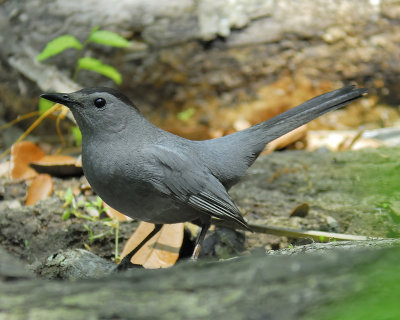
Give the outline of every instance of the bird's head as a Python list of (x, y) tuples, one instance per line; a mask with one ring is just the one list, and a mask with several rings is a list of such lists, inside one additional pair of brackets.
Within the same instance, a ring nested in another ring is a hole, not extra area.
[(129, 121), (136, 117), (137, 118), (140, 113), (134, 104), (124, 95), (118, 91), (110, 88), (96, 87), (92, 88), (87, 88), (71, 93), (46, 93), (41, 95), (42, 98), (67, 106), (72, 112), (81, 130), (83, 135), (88, 134), (102, 132), (114, 132), (121, 131)]

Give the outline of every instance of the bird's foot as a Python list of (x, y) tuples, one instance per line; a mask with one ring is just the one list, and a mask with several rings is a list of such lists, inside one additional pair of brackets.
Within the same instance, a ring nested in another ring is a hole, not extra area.
[(121, 263), (116, 266), (115, 267), (113, 272), (116, 273), (130, 269), (135, 268), (133, 269), (138, 269), (143, 268), (143, 266), (138, 264), (134, 264), (129, 261), (127, 262), (122, 261)]

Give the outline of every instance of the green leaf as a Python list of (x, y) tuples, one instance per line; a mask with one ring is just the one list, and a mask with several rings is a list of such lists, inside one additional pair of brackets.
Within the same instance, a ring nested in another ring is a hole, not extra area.
[(188, 121), (195, 113), (195, 109), (193, 108), (189, 108), (183, 111), (178, 113), (177, 116), (179, 120), (184, 121)]
[(93, 42), (104, 45), (115, 47), (127, 47), (131, 46), (131, 43), (127, 40), (119, 35), (113, 32), (104, 30), (96, 30), (91, 33), (88, 40), (91, 42)]
[(64, 196), (64, 200), (68, 203), (71, 203), (73, 199), (74, 196), (73, 195), (72, 189), (69, 187), (66, 191)]
[(67, 208), (64, 212), (62, 216), (62, 220), (64, 221), (69, 219), (70, 216), (72, 211), (70, 210), (72, 209)]
[(42, 114), (49, 109), (54, 105), (54, 102), (41, 98), (39, 100), (38, 109), (40, 114)]
[(101, 210), (103, 205), (103, 203), (102, 199), (98, 196), (97, 195), (96, 201), (95, 203), (97, 208)]
[(85, 207), (92, 208), (96, 208), (94, 204), (91, 202), (86, 202), (83, 204)]
[(44, 49), (37, 57), (37, 61), (42, 61), (60, 53), (67, 49), (72, 48), (76, 48), (74, 49), (80, 50), (82, 49), (82, 45), (74, 36), (70, 35), (64, 35), (54, 39), (47, 43), (46, 47)]
[(76, 145), (79, 146), (81, 146), (82, 142), (82, 135), (80, 130), (78, 126), (75, 126), (71, 128), (72, 133), (74, 137)]
[(99, 30), (99, 26), (97, 25), (93, 27), (90, 33), (88, 40), (88, 42), (90, 38), (93, 33)]
[(122, 77), (120, 73), (113, 67), (109, 65), (105, 64), (104, 64), (99, 60), (94, 58), (88, 57), (83, 57), (85, 58), (80, 58), (78, 61), (78, 70), (83, 69), (84, 69), (96, 72), (101, 74), (111, 79), (117, 84), (121, 84), (122, 82)]

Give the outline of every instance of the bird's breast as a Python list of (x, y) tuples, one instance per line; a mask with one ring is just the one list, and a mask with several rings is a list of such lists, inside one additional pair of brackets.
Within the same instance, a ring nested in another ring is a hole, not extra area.
[(177, 201), (168, 196), (162, 195), (143, 177), (140, 167), (143, 163), (137, 163), (134, 151), (127, 153), (123, 151), (110, 148), (108, 149), (103, 147), (90, 150), (84, 148), (82, 154), (83, 170), (88, 181), (95, 192), (109, 205), (120, 212), (133, 218), (153, 223), (175, 223), (196, 220), (201, 213), (184, 204)]

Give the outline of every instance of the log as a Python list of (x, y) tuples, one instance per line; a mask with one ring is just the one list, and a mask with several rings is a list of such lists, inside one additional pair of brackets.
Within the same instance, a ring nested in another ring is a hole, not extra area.
[[(253, 254), (223, 262), (201, 261), (197, 263), (185, 262), (169, 269), (148, 270), (132, 269), (126, 272), (98, 279), (74, 281), (47, 281), (32, 278), (23, 274), (0, 274), (0, 316), (4, 319), (25, 319), (29, 318), (52, 319), (227, 319), (320, 319), (322, 314), (334, 317), (335, 313), (330, 312), (332, 305), (353, 301), (351, 312), (364, 308), (371, 309), (370, 305), (365, 306), (356, 301), (359, 295), (363, 296), (363, 303), (371, 303), (376, 308), (369, 312), (370, 319), (383, 314), (395, 319), (399, 313), (396, 299), (385, 300), (389, 295), (396, 296), (399, 292), (397, 285), (398, 274), (397, 267), (400, 261), (400, 249), (382, 249), (330, 250), (328, 254), (323, 255), (303, 253), (292, 256), (265, 256), (265, 254)], [(4, 253), (1, 253), (0, 271), (4, 271)], [(385, 310), (381, 311), (381, 304), (385, 304)]]
[[(252, 0), (227, 2), (222, 0), (180, 1), (121, 1), (117, 4), (106, 1), (53, 1), (40, 0), (33, 2), (6, 1), (0, 8), (1, 28), (4, 36), (0, 38), (1, 74), (7, 74), (8, 91), (0, 90), (2, 100), (12, 107), (14, 96), (22, 90), (32, 99), (41, 90), (67, 91), (77, 87), (70, 80), (78, 54), (72, 50), (42, 63), (35, 62), (35, 57), (52, 38), (65, 34), (73, 34), (83, 42), (95, 25), (118, 33), (137, 44), (130, 49), (112, 49), (92, 44), (86, 53), (112, 65), (122, 72), (124, 80), (121, 89), (148, 112), (154, 108), (183, 108), (194, 107), (203, 110), (205, 105), (235, 107), (246, 101), (265, 101), (268, 89), (296, 91), (301, 90), (306, 98), (346, 82), (356, 80), (366, 86), (379, 88), (393, 100), (398, 100), (398, 83), (393, 74), (398, 74), (400, 64), (397, 45), (400, 33), (398, 24), (392, 22), (400, 17), (399, 3), (395, 1), (338, 0), (327, 2), (323, 0), (306, 0), (299, 3), (291, 0), (275, 1)], [(112, 81), (91, 72), (82, 71), (77, 79), (80, 86), (113, 85)], [(51, 69), (54, 64), (58, 70)]]

